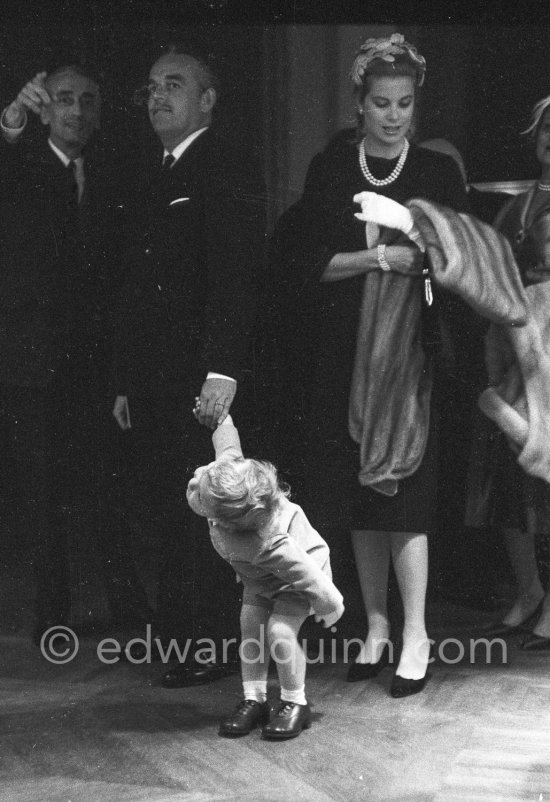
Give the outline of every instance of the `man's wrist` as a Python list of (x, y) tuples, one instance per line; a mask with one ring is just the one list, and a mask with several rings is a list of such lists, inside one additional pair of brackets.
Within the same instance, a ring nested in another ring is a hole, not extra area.
[(27, 115), (24, 108), (15, 120), (8, 120), (8, 115), (9, 107), (6, 107), (3, 111), (0, 118), (0, 128), (5, 135), (13, 137), (17, 136), (22, 133), (27, 123)]
[(385, 273), (391, 270), (391, 267), (387, 260), (386, 255), (386, 244), (379, 244), (377, 247), (377, 260), (380, 267)]

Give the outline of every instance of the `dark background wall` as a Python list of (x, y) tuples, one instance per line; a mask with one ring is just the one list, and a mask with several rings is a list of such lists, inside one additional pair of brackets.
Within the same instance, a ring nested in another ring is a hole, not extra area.
[(423, 139), (438, 136), (450, 138), (463, 154), (471, 181), (512, 180), (530, 178), (536, 176), (537, 166), (530, 139), (519, 135), (527, 126), (532, 106), (541, 98), (550, 94), (550, 26), (525, 23), (514, 26), (473, 24), (423, 26), (411, 31), (411, 37), (426, 58), (429, 66), (423, 95), (420, 133)]

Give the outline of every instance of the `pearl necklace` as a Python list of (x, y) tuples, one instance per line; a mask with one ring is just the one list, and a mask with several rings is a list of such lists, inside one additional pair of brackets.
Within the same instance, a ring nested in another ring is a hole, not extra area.
[(368, 182), (374, 186), (380, 187), (388, 185), (396, 180), (402, 171), (409, 151), (409, 143), (406, 138), (398, 161), (391, 173), (385, 179), (376, 179), (371, 173), (366, 162), (365, 145), (365, 138), (360, 142), (359, 153), (359, 163), (364, 176)]
[(544, 184), (540, 182), (538, 184), (538, 189), (545, 192), (550, 192), (550, 184)]

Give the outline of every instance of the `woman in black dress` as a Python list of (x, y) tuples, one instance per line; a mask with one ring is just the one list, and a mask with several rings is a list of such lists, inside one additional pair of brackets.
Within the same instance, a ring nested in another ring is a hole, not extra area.
[[(311, 163), (302, 199), (281, 218), (274, 240), (287, 256), (287, 293), (294, 298), (294, 309), (288, 309), (300, 351), (286, 366), (297, 378), (292, 399), (306, 428), (305, 460), (310, 508), (319, 529), (325, 533), (334, 555), (339, 553), (338, 531), (351, 530), (354, 555), (368, 620), (368, 634), (347, 676), (350, 681), (372, 677), (388, 664), (392, 649), (387, 603), (389, 566), (392, 559), (404, 608), (403, 647), (391, 691), (396, 698), (420, 691), (425, 685), (429, 651), (424, 614), (428, 572), (427, 533), (434, 529), (437, 469), (437, 360), (433, 359), (441, 339), (434, 309), (445, 310), (448, 318), (458, 320), (458, 305), (452, 298), (436, 297), (433, 306), (429, 282), (422, 275), (425, 260), (419, 248), (399, 231), (360, 222), (355, 194), (365, 191), (380, 193), (402, 204), (409, 199), (421, 196), (461, 211), (467, 209), (467, 194), (458, 168), (450, 157), (413, 146), (408, 139), (413, 124), (418, 88), (424, 80), (425, 60), (399, 33), (387, 38), (366, 40), (356, 56), (351, 73), (358, 117), (357, 129), (341, 131)], [(336, 555), (335, 580), (346, 595), (346, 576), (339, 577)], [(402, 408), (408, 421), (398, 419)]]

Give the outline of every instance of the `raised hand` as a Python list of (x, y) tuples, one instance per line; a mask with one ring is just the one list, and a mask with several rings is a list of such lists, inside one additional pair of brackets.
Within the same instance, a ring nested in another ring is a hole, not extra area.
[(27, 109), (36, 114), (40, 114), (41, 109), (51, 103), (51, 99), (45, 86), (46, 72), (39, 72), (22, 88), (15, 99), (6, 109), (3, 116), (3, 122), (6, 127), (11, 128), (19, 128), (25, 123)]

